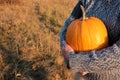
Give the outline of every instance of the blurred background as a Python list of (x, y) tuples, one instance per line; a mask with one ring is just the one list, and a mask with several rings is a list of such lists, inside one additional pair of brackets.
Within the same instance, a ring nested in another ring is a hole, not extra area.
[(67, 69), (62, 56), (61, 55), (60, 45), (59, 40), (60, 31), (63, 26), (65, 21), (69, 16), (71, 12), (78, 0), (0, 0), (0, 80), (73, 80), (74, 76), (72, 72)]

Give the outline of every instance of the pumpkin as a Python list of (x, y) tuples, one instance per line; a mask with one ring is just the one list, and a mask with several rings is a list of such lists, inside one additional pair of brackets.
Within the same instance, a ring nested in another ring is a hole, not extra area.
[(71, 23), (68, 27), (67, 29), (66, 36), (66, 40), (67, 44), (68, 44), (72, 47), (75, 52), (85, 52), (93, 50), (99, 50), (104, 48), (108, 46), (108, 35), (107, 30), (104, 23), (103, 22), (103, 21), (98, 18), (92, 16), (88, 18), (85, 15), (85, 11), (83, 6), (81, 6), (82, 12), (83, 12), (83, 16), (82, 19), (77, 19), (72, 22)]

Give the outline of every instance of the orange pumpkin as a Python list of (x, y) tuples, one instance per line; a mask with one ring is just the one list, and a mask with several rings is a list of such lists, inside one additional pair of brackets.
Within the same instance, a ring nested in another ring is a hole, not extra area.
[(93, 50), (99, 50), (108, 46), (108, 35), (107, 30), (103, 22), (99, 19), (95, 17), (86, 18), (85, 16), (85, 12), (83, 6), (81, 6), (83, 13), (83, 18), (81, 19), (77, 19), (72, 22), (71, 23), (68, 27), (66, 34), (66, 42), (73, 48), (75, 52), (85, 52)]

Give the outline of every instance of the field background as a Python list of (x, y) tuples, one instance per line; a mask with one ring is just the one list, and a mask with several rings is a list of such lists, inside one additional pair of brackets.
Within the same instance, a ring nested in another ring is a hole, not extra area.
[(66, 19), (67, 19), (78, 0), (0, 0), (0, 80), (72, 80), (74, 79), (74, 75), (71, 71), (67, 69), (63, 60), (63, 57), (61, 56), (61, 52), (59, 44), (59, 39), (60, 31), (63, 26)]

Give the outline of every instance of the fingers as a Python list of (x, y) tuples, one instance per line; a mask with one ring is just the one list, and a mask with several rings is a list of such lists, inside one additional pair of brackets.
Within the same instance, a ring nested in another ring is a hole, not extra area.
[(81, 72), (79, 73), (83, 76), (89, 73), (87, 72)]
[(69, 60), (69, 46), (68, 48), (69, 45), (65, 42), (67, 41), (62, 41), (62, 53), (66, 60)]
[(66, 41), (62, 41), (62, 44), (65, 45), (67, 44)]
[(66, 41), (62, 41), (62, 46), (63, 44), (62, 49), (65, 49), (67, 44)]
[(66, 43), (66, 41), (62, 41), (63, 47), (62, 45), (62, 49), (69, 53), (69, 52), (73, 52), (74, 51), (71, 47), (71, 46)]
[(69, 57), (67, 53), (65, 52), (67, 51), (62, 50), (62, 53), (65, 59), (68, 60), (69, 60)]

